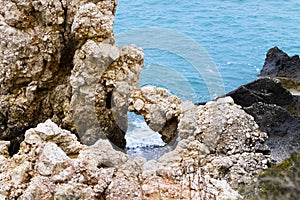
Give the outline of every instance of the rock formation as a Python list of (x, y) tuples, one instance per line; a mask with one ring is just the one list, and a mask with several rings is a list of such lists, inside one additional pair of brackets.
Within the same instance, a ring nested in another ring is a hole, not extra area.
[(294, 153), (289, 157), (291, 158), (286, 159), (281, 163), (264, 171), (265, 172), (260, 174), (256, 182), (250, 185), (243, 191), (241, 191), (246, 199), (259, 199), (257, 200), (270, 199), (278, 200), (287, 199), (298, 199), (300, 194), (299, 186), (300, 184), (300, 179), (299, 175), (300, 171), (300, 152)]
[[(143, 54), (141, 50), (133, 46), (123, 47), (118, 47), (114, 41), (113, 24), (117, 1), (113, 0), (97, 1), (73, 1), (55, 0), (45, 1), (39, 0), (21, 1), (2, 0), (0, 4), (1, 8), (0, 25), (0, 139), (11, 141), (10, 150), (11, 154), (17, 151), (19, 143), (23, 140), (25, 131), (29, 128), (33, 127), (49, 118), (59, 125), (81, 136), (84, 143), (93, 143), (98, 138), (104, 135), (108, 137), (117, 145), (121, 147), (125, 146), (124, 133), (126, 129), (126, 122), (122, 128), (116, 124), (115, 117), (119, 117), (126, 121), (126, 96), (120, 95), (135, 87), (138, 83), (140, 70), (143, 63)], [(90, 114), (82, 121), (83, 116), (95, 105), (97, 106), (97, 111)], [(113, 117), (112, 104), (116, 107), (118, 115)], [(113, 91), (117, 91), (114, 99), (111, 99)]]
[(300, 150), (300, 99), (298, 95), (293, 95), (290, 91), (296, 91), (299, 80), (300, 68), (298, 56), (289, 57), (287, 54), (275, 47), (268, 51), (266, 58), (265, 64), (258, 79), (248, 84), (244, 85), (226, 95), (233, 97), (235, 103), (242, 106), (247, 113), (253, 116), (262, 131), (268, 133), (269, 138), (266, 143), (270, 147), (273, 158), (280, 162), (291, 155), (291, 153), (296, 152)]
[(162, 140), (168, 144), (177, 134), (177, 129), (178, 119), (180, 112), (180, 106), (181, 102), (179, 98), (175, 95), (169, 96), (168, 90), (161, 88), (157, 88), (153, 86), (144, 86), (144, 87), (132, 91), (128, 100), (129, 106), (129, 111), (134, 112), (137, 114), (144, 116), (146, 122), (152, 130), (159, 132), (162, 136)]
[[(253, 117), (249, 115), (229, 97), (221, 98), (216, 101), (197, 106), (189, 102), (181, 102), (178, 97), (169, 95), (166, 90), (149, 86), (137, 89), (140, 71), (143, 64), (143, 53), (141, 49), (134, 46), (119, 47), (114, 40), (113, 25), (117, 0), (90, 1), (40, 0), (2, 0), (0, 16), (0, 176), (0, 199), (165, 199), (236, 199), (241, 197), (236, 190), (239, 186), (251, 183), (259, 173), (273, 163), (266, 145), (267, 133), (261, 132)], [(126, 143), (124, 137), (127, 127), (127, 110), (144, 116), (150, 127), (162, 134), (164, 141), (169, 142), (178, 134), (179, 141), (175, 149), (156, 160), (147, 161), (142, 157), (131, 158), (126, 154), (115, 149), (124, 148)], [(243, 88), (237, 92), (246, 93), (254, 101), (249, 105), (243, 106), (246, 111), (253, 114), (258, 122), (261, 115), (257, 111), (261, 101), (268, 101), (264, 108), (270, 110), (269, 105), (275, 104), (279, 106), (275, 113), (282, 112), (289, 120), (294, 120), (293, 110), (290, 103), (296, 101), (293, 96), (274, 82), (264, 95), (257, 94), (263, 92)], [(272, 79), (262, 79), (253, 84), (266, 83)], [(269, 94), (276, 87), (274, 95)], [(299, 62), (292, 59), (291, 64)], [(244, 96), (236, 97), (232, 94), (235, 100)], [(280, 94), (281, 99), (274, 98)]]
[(290, 90), (291, 92), (298, 93), (300, 92), (300, 60), (298, 55), (293, 55), (295, 56), (290, 57), (284, 52), (277, 47), (275, 47), (270, 49), (267, 53), (265, 62), (262, 70), (261, 71), (260, 76), (265, 77), (270, 77), (279, 79), (284, 87)]
[[(24, 199), (117, 199), (220, 199), (236, 199), (241, 196), (234, 190), (239, 186), (249, 183), (262, 170), (267, 168), (272, 162), (270, 156), (260, 149), (265, 149), (264, 142), (267, 137), (265, 133), (259, 131), (258, 127), (251, 116), (247, 114), (238, 106), (234, 104), (231, 98), (227, 97), (203, 106), (196, 107), (191, 103), (187, 102), (181, 105), (179, 130), (186, 130), (180, 133), (181, 140), (174, 150), (164, 155), (156, 161), (152, 160), (148, 161), (141, 157), (131, 158), (120, 151), (116, 151), (107, 139), (100, 139), (94, 144), (90, 146), (83, 145), (78, 142), (74, 134), (60, 128), (50, 120), (26, 131), (24, 140), (21, 144), (19, 152), (10, 158), (8, 154), (8, 142), (0, 141), (1, 154), (0, 159), (0, 199), (11, 199), (15, 198)], [(189, 123), (188, 117), (192, 111), (196, 123)]]

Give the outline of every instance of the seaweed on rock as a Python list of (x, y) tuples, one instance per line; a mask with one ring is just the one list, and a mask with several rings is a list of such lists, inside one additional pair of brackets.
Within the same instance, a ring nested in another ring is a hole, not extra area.
[(261, 200), (265, 199), (280, 200), (284, 199), (289, 200), (295, 200), (299, 198), (300, 194), (300, 152), (291, 154), (291, 156), (279, 164), (264, 171), (259, 175), (256, 182), (245, 188), (240, 189), (242, 194), (243, 194), (245, 199), (252, 200)]

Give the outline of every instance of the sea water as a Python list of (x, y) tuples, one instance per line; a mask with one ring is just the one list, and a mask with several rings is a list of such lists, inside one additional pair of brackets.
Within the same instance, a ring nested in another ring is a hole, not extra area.
[[(211, 59), (222, 80), (225, 93), (256, 79), (263, 65), (267, 50), (276, 45), (290, 55), (300, 54), (300, 0), (268, 0), (264, 1), (256, 0), (214, 0), (210, 1), (196, 0), (119, 0), (114, 28), (118, 45), (125, 45), (135, 43), (128, 41), (124, 43), (120, 35), (132, 30), (148, 30), (148, 28), (162, 29), (162, 36), (167, 29), (180, 34), (196, 42), (207, 54)], [(195, 72), (195, 63), (191, 63), (188, 59), (169, 50), (155, 47), (165, 45), (166, 36), (156, 41), (156, 46), (142, 46), (145, 54), (145, 66), (141, 74), (141, 86), (150, 84), (167, 88), (170, 92), (179, 96), (183, 99), (198, 102), (204, 102), (212, 99), (209, 88), (201, 73)], [(127, 147), (131, 148), (155, 145), (162, 146), (159, 136), (154, 137), (141, 118), (130, 114), (129, 129), (127, 136)], [(177, 47), (182, 47), (184, 51), (189, 51), (188, 46), (173, 36), (166, 40), (174, 40), (178, 43)], [(189, 92), (186, 88), (190, 89), (194, 92)], [(147, 40), (152, 38), (142, 38)]]

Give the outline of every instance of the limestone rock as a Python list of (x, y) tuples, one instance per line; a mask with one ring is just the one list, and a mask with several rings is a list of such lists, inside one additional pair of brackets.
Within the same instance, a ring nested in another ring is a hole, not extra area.
[(1, 133), (0, 138), (12, 141), (12, 146), (19, 142), (23, 139), (22, 135), (28, 127), (33, 127), (45, 120), (53, 116), (51, 105), (53, 90), (59, 85), (66, 80), (69, 66), (62, 63), (62, 56), (65, 52), (65, 46), (68, 39), (63, 37), (64, 24), (60, 21), (64, 19), (64, 9), (60, 0), (43, 1), (15, 1), (5, 0), (0, 2), (0, 5), (2, 9), (0, 17), (0, 38), (1, 42), (0, 47), (0, 105), (1, 109), (0, 120)]
[(80, 6), (74, 17), (74, 20), (71, 27), (71, 31), (75, 33), (75, 38), (79, 40), (84, 40), (93, 38), (98, 38), (103, 39), (113, 37), (113, 27), (114, 17), (113, 13), (107, 13), (109, 12), (103, 13), (106, 11), (102, 10), (101, 12), (101, 7), (98, 6), (93, 3), (88, 3), (81, 6)]
[[(268, 147), (264, 144), (267, 138), (266, 133), (260, 131), (258, 126), (252, 117), (242, 110), (240, 106), (236, 105), (230, 97), (221, 98), (214, 102), (210, 102), (203, 106), (201, 105), (196, 108), (193, 104), (187, 103), (191, 109), (181, 108), (180, 121), (178, 125), (180, 141), (174, 151), (167, 153), (158, 160), (166, 166), (172, 166), (172, 172), (174, 169), (175, 173), (182, 174), (187, 170), (194, 174), (194, 172), (208, 175), (216, 179), (221, 178), (227, 180), (231, 187), (238, 187), (239, 184), (247, 184), (261, 171), (267, 168), (272, 162), (270, 155), (268, 155)], [(181, 162), (186, 168), (180, 169)], [(242, 164), (248, 162), (249, 166)], [(187, 120), (191, 117), (193, 120)], [(196, 123), (193, 122), (195, 119)]]
[[(181, 199), (236, 199), (241, 196), (234, 190), (240, 185), (246, 184), (270, 164), (271, 160), (264, 144), (267, 137), (265, 133), (260, 131), (255, 121), (228, 97), (199, 106), (181, 102), (178, 97), (169, 95), (165, 89), (148, 86), (138, 89), (140, 71), (143, 64), (143, 53), (141, 49), (134, 46), (119, 47), (115, 41), (112, 29), (117, 0), (90, 1), (40, 0), (22, 1), (2, 0), (0, 4), (1, 8), (0, 23), (0, 121), (0, 199)], [(124, 137), (127, 127), (127, 110), (143, 115), (151, 128), (160, 132), (167, 143), (178, 134), (180, 139), (175, 149), (156, 160), (147, 161), (143, 158), (131, 158), (122, 151), (126, 141)]]
[(176, 136), (176, 134), (178, 119), (180, 112), (180, 106), (181, 102), (179, 98), (175, 96), (169, 96), (168, 90), (161, 88), (157, 88), (153, 86), (144, 86), (144, 87), (132, 91), (128, 100), (129, 104), (129, 111), (134, 112), (143, 116), (146, 122), (152, 130), (157, 131), (162, 135), (162, 140), (168, 143)]
[[(25, 199), (64, 199), (68, 198), (85, 199), (118, 199), (122, 198), (137, 199), (199, 199), (203, 198), (218, 199), (237, 199), (241, 197), (235, 189), (239, 186), (247, 184), (253, 180), (259, 172), (268, 167), (271, 162), (270, 155), (258, 152), (267, 136), (259, 130), (252, 117), (247, 114), (238, 106), (234, 104), (231, 98), (227, 97), (196, 108), (192, 106), (181, 109), (180, 120), (185, 120), (185, 115), (197, 117), (196, 123), (185, 123), (185, 126), (180, 126), (180, 122), (178, 127), (185, 127), (185, 132), (174, 150), (160, 157), (157, 161), (153, 160), (147, 161), (143, 158), (130, 158), (107, 140), (101, 139), (91, 146), (80, 145), (75, 139), (73, 134), (60, 128), (49, 120), (26, 132), (24, 140), (18, 153), (11, 157), (0, 156), (1, 165), (0, 170), (0, 194), (3, 198), (12, 199), (16, 198)], [(2, 150), (7, 148), (8, 142), (0, 142)], [(214, 134), (216, 142), (212, 141), (208, 131)], [(188, 124), (191, 128), (190, 133), (186, 133)], [(221, 120), (221, 125), (213, 122)], [(74, 148), (72, 152), (67, 146)]]
[[(9, 151), (11, 155), (17, 152), (22, 141), (26, 130), (48, 119), (69, 130), (81, 137), (83, 144), (93, 144), (102, 136), (108, 137), (116, 144), (121, 147), (125, 146), (124, 134), (126, 130), (126, 120), (127, 98), (123, 96), (119, 98), (115, 95), (117, 99), (115, 111), (113, 111), (111, 98), (113, 91), (117, 91), (120, 85), (128, 84), (126, 91), (134, 89), (138, 83), (140, 70), (143, 63), (143, 55), (142, 50), (133, 46), (120, 47), (115, 44), (113, 25), (117, 2), (116, 0), (92, 1), (38, 0), (32, 1), (17, 1), (5, 0), (0, 2), (1, 10), (0, 19), (0, 139), (11, 141)], [(87, 119), (82, 123), (80, 115), (87, 115)], [(120, 129), (117, 121), (121, 121), (122, 126)], [(90, 130), (85, 127), (91, 125)]]
[(8, 153), (9, 155), (8, 148), (10, 144), (10, 142), (8, 141), (0, 141), (0, 155), (5, 156), (3, 157), (8, 157), (9, 156)]

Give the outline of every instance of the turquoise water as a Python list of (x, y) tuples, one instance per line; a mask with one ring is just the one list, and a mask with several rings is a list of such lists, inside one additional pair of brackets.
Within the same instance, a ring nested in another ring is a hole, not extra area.
[[(252, 0), (215, 0), (211, 1), (189, 0), (119, 0), (114, 29), (118, 44), (125, 45), (118, 36), (138, 28), (146, 29), (152, 27), (169, 29), (190, 38), (206, 51), (213, 61), (222, 78), (226, 93), (256, 79), (263, 65), (267, 50), (274, 46), (278, 46), (290, 55), (300, 54), (300, 0), (268, 0), (264, 1)], [(145, 48), (145, 66), (141, 75), (141, 85), (150, 84), (165, 87), (171, 92), (179, 96), (183, 99), (201, 102), (211, 100), (207, 85), (199, 73), (195, 72), (195, 67), (183, 57), (172, 52), (155, 48)], [(164, 145), (158, 135), (154, 136), (141, 119), (131, 114), (129, 122), (129, 131), (126, 135), (127, 139), (128, 154), (133, 156), (140, 155), (152, 158), (148, 153), (143, 147)], [(179, 41), (178, 46), (184, 48), (189, 51), (185, 44)], [(190, 96), (190, 89), (185, 85), (190, 85), (194, 92), (194, 96)], [(163, 38), (156, 43), (166, 44)], [(153, 151), (153, 155), (157, 155), (157, 151)], [(178, 40), (178, 38), (171, 38), (171, 40)]]
[[(195, 40), (211, 57), (217, 68), (221, 74), (226, 92), (228, 92), (243, 84), (250, 82), (256, 78), (263, 65), (267, 50), (273, 46), (277, 46), (285, 51), (290, 55), (300, 54), (300, 0), (269, 0), (265, 1), (251, 0), (237, 0), (227, 1), (215, 0), (211, 1), (189, 0), (134, 0), (119, 0), (115, 21), (114, 30), (116, 35), (120, 34), (133, 29), (155, 27), (166, 28), (183, 34)], [(145, 55), (145, 71), (152, 65), (164, 66), (171, 67), (184, 75), (195, 90), (198, 101), (207, 101), (211, 99), (205, 83), (197, 73), (188, 72), (193, 69), (187, 61), (183, 58), (168, 52), (155, 49), (144, 49)], [(163, 80), (170, 83), (175, 80)]]

